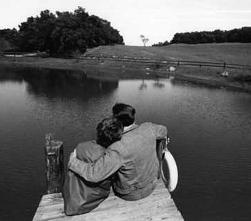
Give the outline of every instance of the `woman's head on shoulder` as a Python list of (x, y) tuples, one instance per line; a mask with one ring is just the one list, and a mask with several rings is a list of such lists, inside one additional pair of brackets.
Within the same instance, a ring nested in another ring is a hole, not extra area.
[(123, 130), (123, 124), (117, 119), (113, 117), (103, 119), (100, 123), (99, 122), (96, 129), (97, 133), (97, 141), (96, 139), (97, 144), (98, 144), (106, 148), (112, 144), (113, 143), (120, 140), (122, 136)]

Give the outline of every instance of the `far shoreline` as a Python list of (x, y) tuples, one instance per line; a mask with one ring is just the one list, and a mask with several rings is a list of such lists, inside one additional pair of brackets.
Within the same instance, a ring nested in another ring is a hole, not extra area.
[(168, 72), (166, 68), (160, 68), (150, 67), (144, 64), (136, 63), (112, 61), (100, 61), (100, 59), (86, 60), (54, 58), (19, 58), (15, 60), (3, 58), (0, 61), (0, 69), (17, 70), (27, 69), (52, 70), (62, 70), (71, 72), (71, 71), (78, 75), (86, 74), (88, 78), (116, 79), (116, 80), (127, 79), (145, 79), (168, 78), (172, 76), (175, 80), (180, 81), (190, 82), (190, 83), (207, 87), (222, 88), (251, 93), (251, 83), (242, 83), (223, 77), (219, 73), (223, 70), (218, 68), (179, 67), (174, 73)]
[[(198, 44), (194, 45), (176, 44), (163, 47), (151, 47), (129, 46), (116, 45), (112, 46), (102, 46), (90, 49), (83, 55), (78, 58), (71, 59), (55, 58), (49, 57), (45, 58), (37, 57), (26, 57), (14, 58), (0, 57), (0, 68), (13, 69), (45, 69), (71, 71), (80, 76), (84, 75), (89, 78), (122, 79), (146, 79), (167, 78), (171, 77), (178, 81), (184, 81), (199, 85), (203, 85), (208, 87), (223, 88), (251, 93), (251, 43), (227, 43), (223, 44)], [(178, 61), (187, 60), (199, 62), (216, 62), (222, 65), (217, 67), (199, 65), (195, 66), (190, 65), (182, 65), (172, 62), (167, 61)], [(232, 64), (239, 64), (242, 68), (231, 68)], [(150, 59), (151, 63), (139, 62), (143, 59)], [(165, 61), (164, 63), (157, 62), (160, 60)], [(230, 66), (223, 67), (223, 63)], [(171, 70), (174, 66), (175, 71)]]

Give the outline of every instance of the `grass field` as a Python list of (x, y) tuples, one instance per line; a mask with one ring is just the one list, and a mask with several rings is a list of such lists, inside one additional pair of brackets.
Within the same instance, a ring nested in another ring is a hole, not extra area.
[(99, 55), (101, 54), (105, 56), (124, 56), (142, 58), (162, 59), (181, 60), (202, 61), (219, 62), (234, 63), (246, 65), (251, 65), (251, 43), (223, 43), (221, 44), (195, 44), (191, 45), (185, 44), (173, 44), (168, 46), (162, 47), (150, 47), (128, 46), (123, 46), (119, 45), (113, 46), (102, 46), (92, 49), (87, 52), (87, 55)]

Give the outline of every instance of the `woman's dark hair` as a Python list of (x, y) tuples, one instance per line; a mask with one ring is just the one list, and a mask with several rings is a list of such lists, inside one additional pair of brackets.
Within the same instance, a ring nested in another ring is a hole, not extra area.
[(113, 143), (120, 140), (122, 136), (123, 131), (123, 127), (122, 123), (115, 118), (106, 118), (103, 120), (98, 124), (96, 129), (97, 133), (97, 141), (96, 139), (97, 144), (98, 144), (106, 148), (107, 147), (111, 145)]
[(135, 120), (135, 116), (136, 110), (130, 105), (122, 103), (117, 103), (113, 106), (112, 110), (113, 112), (113, 116), (119, 120), (120, 121), (121, 121), (124, 127), (133, 124)]

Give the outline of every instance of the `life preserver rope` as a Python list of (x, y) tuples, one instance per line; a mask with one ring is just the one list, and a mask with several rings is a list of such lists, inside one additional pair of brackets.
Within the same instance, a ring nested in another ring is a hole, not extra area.
[[(163, 150), (163, 157), (161, 163), (161, 176), (163, 180), (163, 182), (167, 185), (168, 189), (170, 192), (174, 191), (177, 185), (178, 181), (178, 171), (176, 163), (174, 158), (168, 149), (167, 148)], [(165, 166), (166, 168), (167, 166), (167, 170), (166, 172), (163, 170)]]

